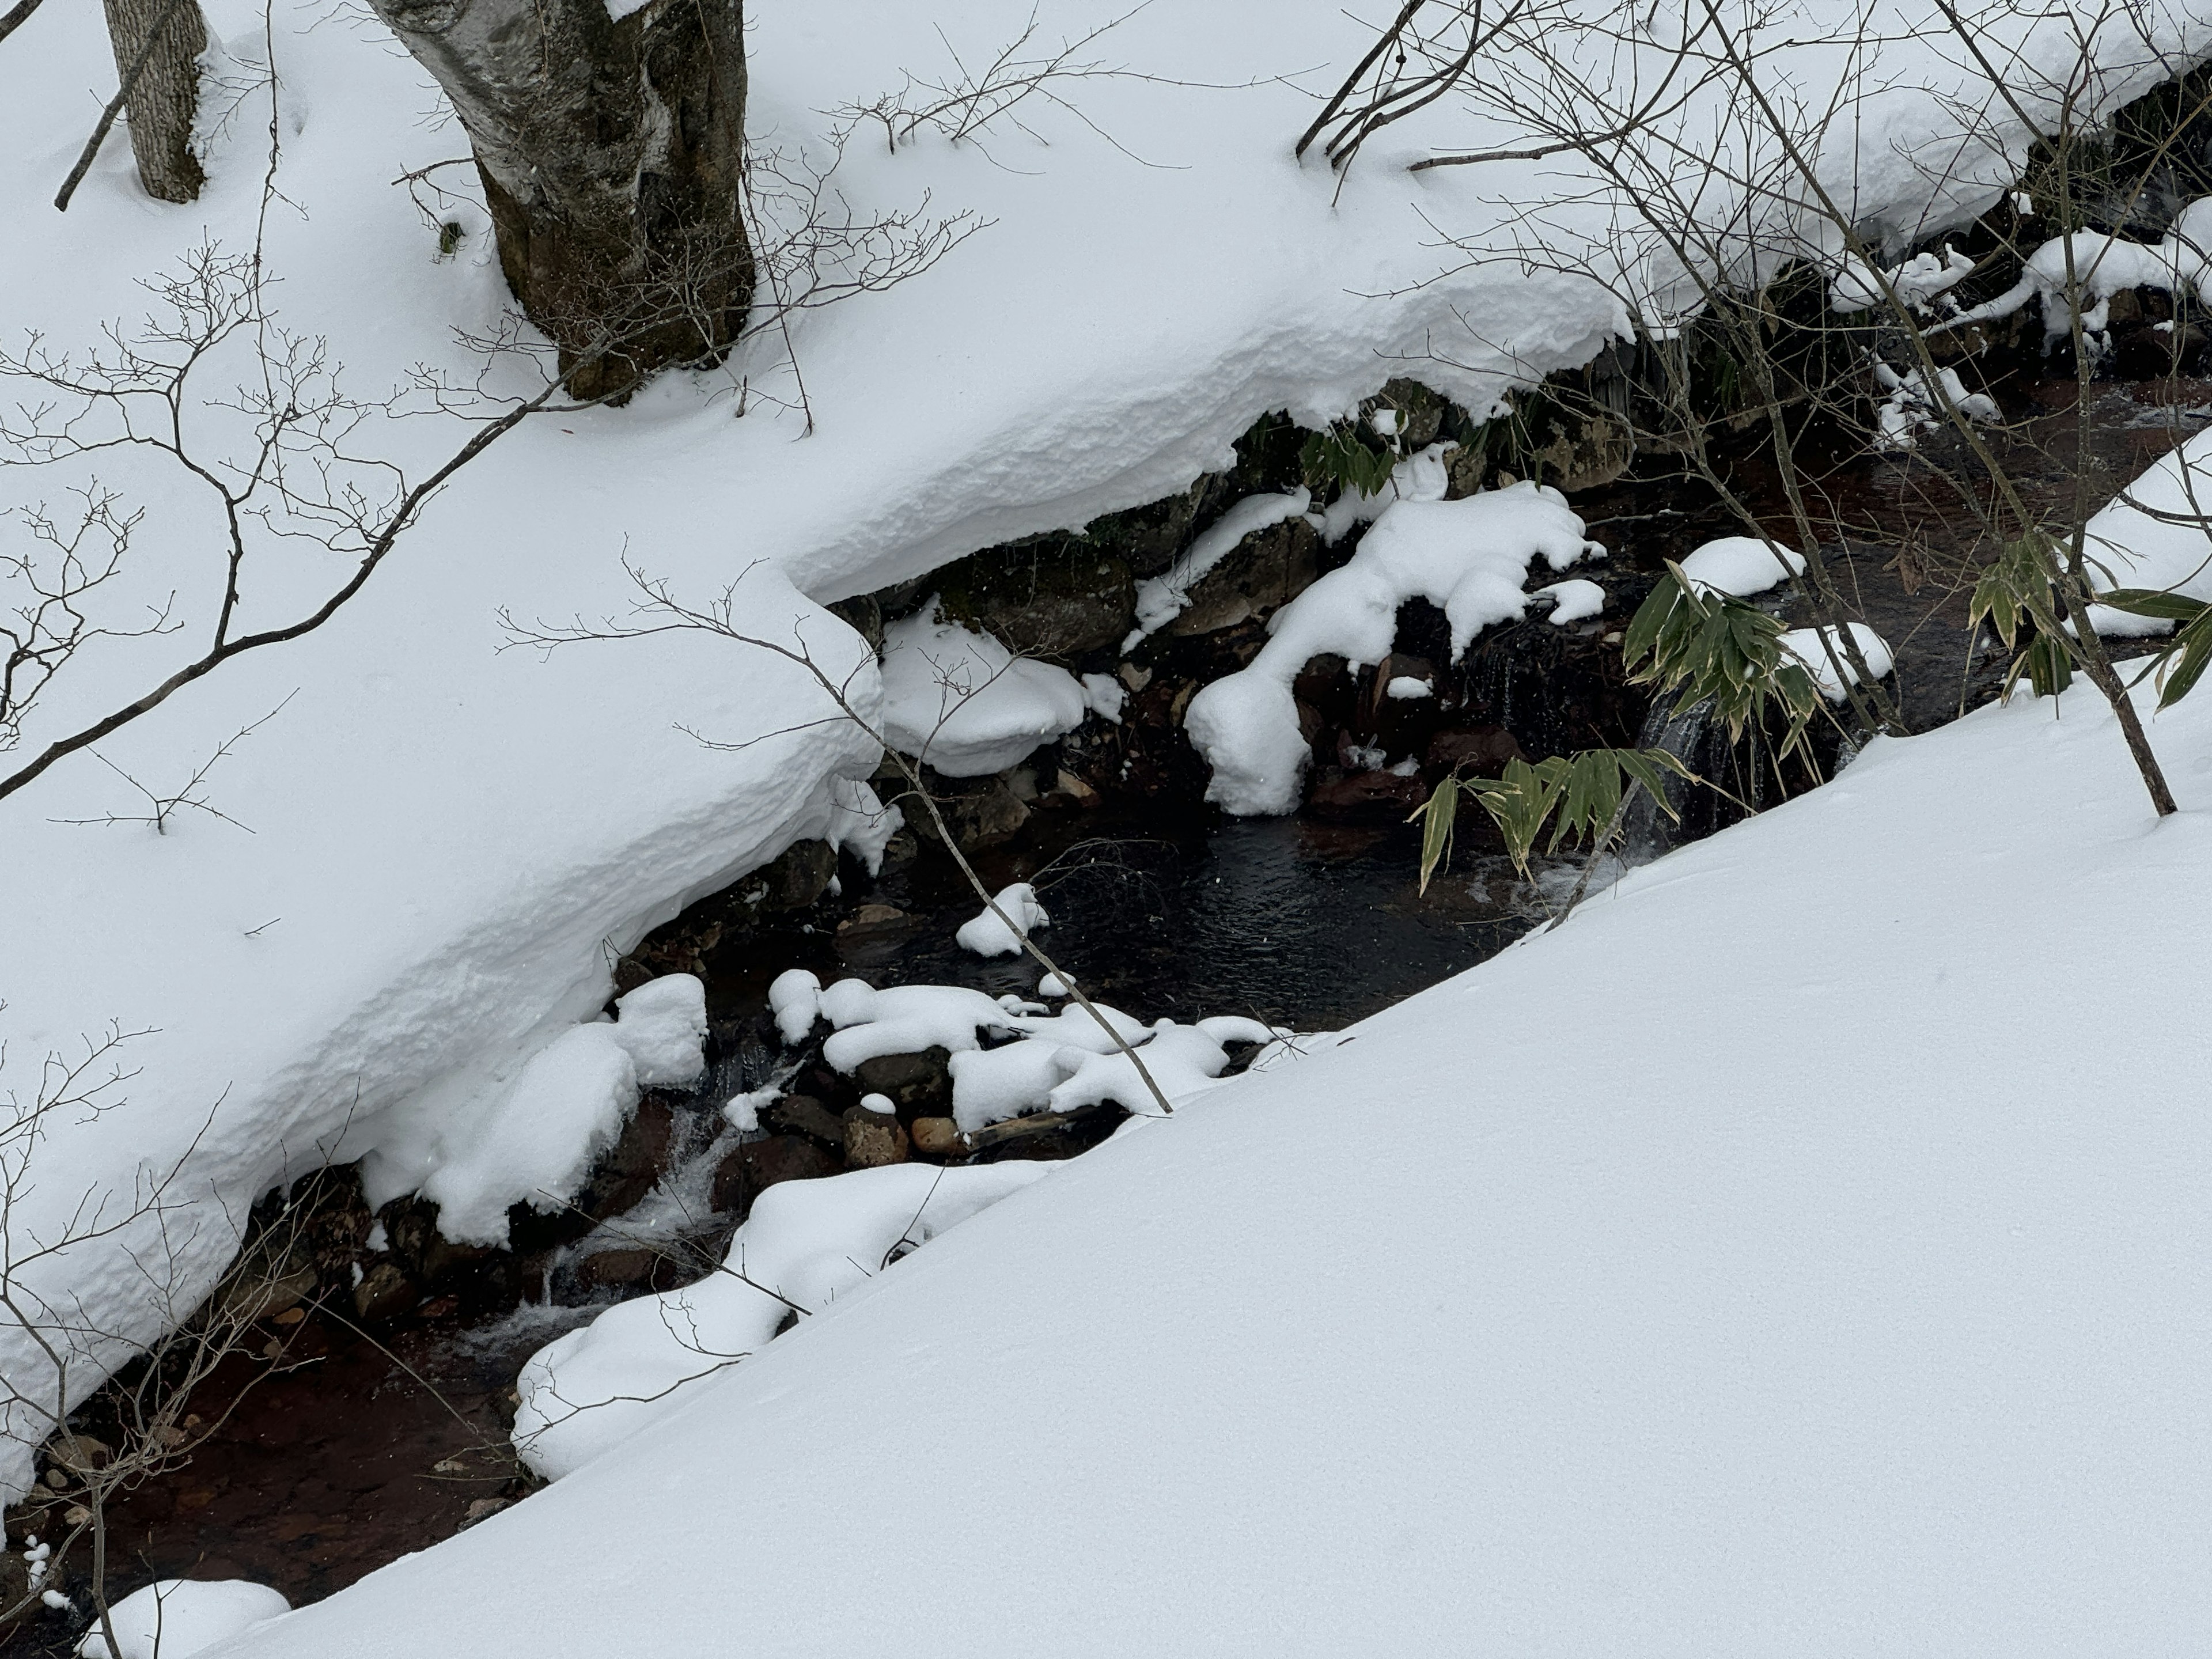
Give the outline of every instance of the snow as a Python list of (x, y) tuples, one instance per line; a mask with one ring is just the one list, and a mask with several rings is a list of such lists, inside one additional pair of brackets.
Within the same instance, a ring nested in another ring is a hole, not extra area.
[(956, 1053), (980, 1047), (978, 1031), (1012, 1035), (1015, 1018), (994, 998), (967, 988), (929, 985), (907, 985), (876, 989), (856, 977), (837, 981), (822, 994), (821, 1011), (836, 1029), (823, 1044), (823, 1058), (838, 1071), (848, 1073), (866, 1060), (890, 1054), (919, 1053), (934, 1046)]
[(1392, 502), (1380, 514), (1346, 565), (1328, 573), (1269, 619), (1269, 640), (1249, 665), (1203, 687), (1188, 704), (1185, 730), (1212, 771), (1206, 798), (1240, 817), (1295, 811), (1308, 752), (1291, 688), (1297, 675), (1314, 656), (1335, 653), (1355, 668), (1380, 662), (1391, 651), (1399, 606), (1424, 596), (1447, 613), (1455, 661), (1481, 628), (1523, 615), (1528, 597), (1522, 590), (1530, 564), (1540, 556), (1554, 572), (1603, 552), (1556, 490), (1526, 482), (1455, 501), (1406, 500)]
[(999, 890), (992, 902), (957, 930), (956, 942), (963, 949), (984, 957), (1020, 954), (1027, 935), (1048, 925), (1049, 919), (1031, 884), (1018, 881)]
[(1390, 679), (1384, 688), (1386, 696), (1393, 700), (1419, 700), (1433, 695), (1433, 688), (1425, 681), (1414, 676), (1397, 676)]
[(1311, 501), (1310, 492), (1302, 488), (1288, 494), (1271, 493), (1249, 496), (1234, 504), (1179, 556), (1165, 574), (1140, 581), (1137, 587), (1136, 628), (1121, 643), (1124, 654), (1188, 608), (1192, 589), (1248, 537), (1291, 519), (1306, 515)]
[[(2212, 1525), (2212, 1444), (2201, 1431), (2212, 1345), (2209, 1036), (2198, 1006), (2212, 923), (2212, 702), (2193, 699), (2149, 723), (2185, 811), (2154, 823), (2111, 715), (2084, 686), (2051, 704), (2023, 697), (1919, 738), (1875, 740), (1834, 783), (1646, 866), (1491, 963), (1122, 1134), (927, 1247), (512, 1510), (239, 1644), (234, 1659), (452, 1652), (515, 1659), (739, 1640), (758, 1656), (1469, 1652), (1717, 1659), (1828, 1650), (1974, 1658), (2194, 1651), (2212, 1613), (2200, 1542)], [(1003, 1560), (1047, 1539), (1123, 1540), (1066, 1572), (953, 1571), (946, 1549)], [(790, 1592), (864, 1547), (866, 1568), (794, 1601)]]
[(783, 1323), (800, 1310), (816, 1317), (860, 1293), (889, 1269), (898, 1245), (919, 1246), (1054, 1171), (1052, 1164), (1018, 1162), (963, 1169), (904, 1164), (776, 1185), (762, 1193), (729, 1246), (723, 1271), (680, 1290), (620, 1304), (587, 1326), (568, 1333), (534, 1355), (520, 1372), (514, 1443), (526, 1463), (548, 1480), (558, 1480), (685, 1405), (696, 1384), (766, 1346)]
[(1693, 584), (1700, 588), (1740, 598), (1751, 597), (1774, 588), (1805, 569), (1805, 556), (1796, 550), (1748, 536), (1729, 536), (1705, 543), (1681, 561), (1682, 574)]
[[(1784, 655), (1794, 659), (1809, 672), (1818, 690), (1831, 703), (1841, 703), (1847, 696), (1847, 685), (1858, 683), (1857, 671), (1842, 650), (1839, 639), (1832, 630), (1815, 628), (1786, 631), (1778, 641)], [(1869, 625), (1855, 622), (1845, 624), (1869, 671), (1878, 679), (1888, 676), (1894, 664), (1889, 645)]]
[(950, 777), (981, 776), (1011, 768), (1041, 745), (1080, 726), (1090, 706), (1083, 685), (1064, 668), (1014, 655), (995, 639), (943, 618), (934, 596), (921, 610), (886, 628), (882, 672), (884, 701), (883, 731), (890, 744)]
[(1563, 627), (1602, 615), (1607, 596), (1601, 586), (1588, 580), (1577, 578), (1536, 589), (1535, 597), (1551, 597), (1555, 603), (1547, 620), (1554, 626)]
[[(497, 1106), (459, 1120), (432, 1144), (419, 1190), (440, 1206), (440, 1231), (458, 1243), (504, 1245), (509, 1237), (507, 1209), (518, 1202), (550, 1214), (582, 1188), (597, 1158), (612, 1146), (637, 1103), (641, 1086), (689, 1085), (704, 1071), (705, 988), (695, 975), (679, 973), (651, 981), (619, 1000), (617, 1021), (574, 1026), (532, 1056)], [(410, 1170), (393, 1171), (381, 1156), (362, 1172), (374, 1204), (416, 1188)]]
[(137, 1590), (112, 1605), (109, 1616), (122, 1652), (115, 1656), (98, 1626), (77, 1645), (82, 1659), (185, 1659), (290, 1611), (288, 1601), (275, 1589), (246, 1580), (207, 1581), (167, 1579)]
[[(2212, 485), (2212, 432), (2198, 434), (2165, 455), (2089, 521), (2086, 546), (2093, 587), (2101, 592), (2122, 586), (2167, 590), (2199, 600), (2212, 601), (2212, 543), (2202, 527), (2204, 502)], [(2090, 611), (2092, 624), (2100, 635), (2142, 635), (2166, 632), (2171, 624), (2096, 605)]]
[(775, 1016), (780, 1037), (786, 1047), (797, 1046), (806, 1038), (821, 1013), (821, 984), (817, 975), (806, 969), (793, 968), (779, 974), (770, 985), (768, 994), (770, 1008)]
[(1941, 398), (1930, 387), (1925, 371), (1916, 368), (1900, 374), (1878, 360), (1871, 367), (1877, 386), (1888, 394), (1877, 408), (1878, 428), (1873, 447), (1878, 451), (1903, 451), (1915, 447), (1919, 432), (1941, 429), (1947, 422), (1942, 412), (1946, 404), (1966, 419), (1979, 424), (2001, 420), (2002, 408), (1988, 394), (1969, 392), (1956, 370), (1947, 367), (1937, 370)]
[[(1940, 255), (1924, 251), (1881, 274), (1899, 301), (1922, 313), (1976, 269), (1977, 262), (1945, 244)], [(1856, 255), (1847, 255), (1831, 282), (1831, 307), (1837, 312), (1855, 312), (1887, 305), (1882, 280), (1877, 280), (1870, 267)]]
[[(1622, 328), (1619, 303), (1556, 265), (1438, 258), (1436, 231), (1519, 234), (1498, 204), (1540, 193), (1564, 204), (1553, 228), (1604, 247), (1613, 230), (1559, 161), (1407, 174), (1407, 160), (1471, 137), (1449, 101), (1388, 130), (1344, 180), (1285, 154), (1321, 90), (1366, 47), (1373, 19), (1272, 0), (1139, 9), (1100, 48), (1136, 72), (1085, 80), (1074, 111), (1031, 101), (1024, 129), (887, 149), (856, 137), (835, 181), (856, 213), (973, 210), (988, 227), (914, 283), (793, 319), (805, 407), (772, 330), (715, 374), (671, 377), (630, 404), (527, 424), (447, 485), (356, 599), (309, 639), (237, 659), (100, 745), (118, 768), (161, 786), (276, 710), (212, 775), (217, 818), (97, 830), (72, 823), (136, 802), (119, 778), (80, 757), (5, 802), (3, 1091), (30, 1094), (42, 1063), (116, 1022), (136, 1031), (112, 1110), (53, 1125), (12, 1225), (50, 1236), (85, 1190), (127, 1191), (145, 1169), (179, 1168), (175, 1197), (198, 1205), (171, 1283), (149, 1288), (137, 1269), (151, 1228), (110, 1234), (63, 1253), (33, 1286), (119, 1340), (72, 1370), (82, 1388), (215, 1282), (255, 1195), (323, 1161), (371, 1155), (386, 1183), (421, 1182), (444, 1153), (486, 1143), (532, 1060), (562, 1042), (605, 1104), (616, 1068), (604, 1037), (569, 1036), (605, 1008), (611, 960), (678, 910), (805, 837), (846, 834), (851, 790), (879, 759), (797, 665), (694, 633), (537, 654), (510, 650), (499, 620), (626, 616), (623, 554), (694, 604), (725, 591), (751, 636), (803, 648), (872, 714), (877, 690), (861, 641), (817, 604), (917, 578), (978, 547), (1066, 528), (1184, 489), (1268, 410), (1323, 425), (1407, 368), (1481, 416), (1507, 388), (1587, 361)], [(459, 339), (496, 329), (505, 301), (484, 209), (458, 168), (441, 174), (463, 240), (447, 259), (397, 177), (452, 157), (459, 141), (420, 73), (358, 7), (315, 0), (269, 27), (243, 0), (209, 0), (222, 54), (246, 67), (273, 41), (281, 155), (266, 198), (259, 94), (205, 126), (210, 187), (189, 208), (152, 204), (137, 189), (123, 136), (110, 138), (66, 216), (46, 205), (114, 69), (97, 8), (44, 6), (14, 46), (40, 58), (0, 105), (11, 234), (0, 246), (9, 325), (73, 348), (148, 307), (138, 282), (208, 236), (242, 253), (265, 209), (276, 322), (329, 342), (355, 395), (375, 397), (420, 362), (471, 385), (480, 366)], [(1026, 0), (971, 0), (953, 17), (878, 0), (762, 10), (748, 41), (755, 135), (825, 161), (823, 110), (866, 100), (1018, 35)], [(1926, 59), (1851, 109), (1872, 142), (1832, 162), (1881, 234), (1911, 238), (1975, 212), (2012, 179), (2003, 131), (1925, 170), (1919, 146), (1948, 129), (1942, 88), (1968, 71)], [(22, 753), (158, 684), (211, 626), (212, 596), (195, 578), (179, 589), (180, 635), (105, 645), (31, 722)], [(187, 488), (137, 457), (111, 452), (101, 477), (149, 511), (119, 616), (204, 568), (207, 525)], [(293, 619), (343, 566), (294, 543), (246, 583), (247, 625)], [(426, 416), (367, 423), (356, 446), (425, 475), (471, 428)], [(2108, 107), (2198, 48), (2195, 20), (2160, 14), (2099, 94)], [(1861, 66), (1815, 27), (1787, 50), (1808, 97)], [(2039, 60), (2063, 50), (2068, 21), (2020, 17), (1996, 31)], [(24, 1443), (0, 1455), (0, 1496), (21, 1492), (33, 1471)], [(0, 1373), (25, 1375), (34, 1345), (0, 1332)], [(1381, 506), (1353, 501), (1330, 510), (1338, 534)], [(1106, 21), (1071, 1), (1048, 31)], [(580, 1084), (568, 1127), (600, 1133)], [(218, 392), (252, 374), (236, 358), (218, 364)], [(47, 501), (85, 477), (52, 472)]]
[(848, 778), (835, 777), (830, 783), (831, 817), (823, 836), (835, 848), (854, 854), (872, 877), (879, 874), (884, 851), (893, 836), (904, 825), (903, 811), (897, 806), (885, 806), (869, 784)]

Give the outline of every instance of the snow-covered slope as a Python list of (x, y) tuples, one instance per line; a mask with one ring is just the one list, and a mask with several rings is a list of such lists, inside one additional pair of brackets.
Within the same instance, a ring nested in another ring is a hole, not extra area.
[[(872, 758), (847, 736), (787, 729), (815, 712), (799, 676), (703, 639), (504, 655), (496, 615), (599, 617), (625, 605), (622, 552), (696, 599), (745, 575), (745, 618), (782, 638), (795, 623), (842, 668), (858, 643), (814, 607), (1009, 536), (1073, 523), (1180, 488), (1269, 408), (1325, 417), (1407, 368), (1468, 402), (1596, 349), (1614, 318), (1610, 301), (1564, 277), (1487, 264), (1419, 287), (1449, 264), (1430, 227), (1483, 230), (1501, 196), (1567, 188), (1540, 170), (1406, 174), (1400, 163), (1430, 143), (1481, 138), (1448, 118), (1401, 124), (1346, 185), (1289, 159), (1288, 143), (1370, 33), (1330, 0), (1159, 0), (1093, 49), (1146, 76), (1089, 79), (1073, 94), (1087, 120), (1046, 106), (981, 147), (929, 139), (892, 155), (858, 135), (837, 178), (856, 211), (977, 212), (990, 225), (911, 284), (798, 319), (793, 331), (816, 429), (761, 401), (797, 389), (768, 344), (720, 378), (671, 380), (632, 405), (526, 427), (459, 479), (357, 601), (323, 633), (210, 676), (102, 748), (152, 788), (173, 787), (224, 738), (278, 709), (213, 773), (209, 799), (236, 823), (190, 813), (169, 830), (66, 823), (140, 809), (125, 781), (82, 756), (0, 805), (1, 1089), (30, 1097), (43, 1060), (115, 1021), (133, 1030), (126, 1103), (94, 1121), (56, 1121), (11, 1224), (49, 1235), (78, 1197), (185, 1163), (176, 1196), (234, 1214), (283, 1169), (375, 1149), (386, 1172), (429, 1169), (539, 1049), (602, 1004), (608, 954), (700, 892), (828, 822), (830, 777)], [(330, 340), (356, 393), (374, 394), (417, 361), (472, 372), (451, 331), (492, 327), (502, 299), (481, 210), (451, 205), (467, 236), (448, 262), (395, 179), (465, 149), (422, 78), (357, 5), (279, 5), (268, 28), (244, 0), (213, 0), (233, 81), (273, 48), (281, 157), (264, 198), (266, 105), (250, 91), (212, 144), (207, 197), (183, 210), (143, 199), (118, 137), (63, 216), (46, 206), (113, 75), (95, 8), (46, 7), (8, 42), (0, 278), (9, 324), (70, 349), (147, 307), (135, 284), (208, 236), (242, 251), (264, 208), (280, 320)], [(949, 70), (946, 43), (985, 53), (1021, 31), (1028, 0), (757, 6), (754, 125), (760, 141), (820, 155), (824, 112)], [(207, 632), (216, 549), (204, 512), (128, 460), (105, 475), (149, 510), (125, 607), (176, 587), (182, 634), (100, 649), (25, 734), (26, 752), (156, 680)], [(1864, 110), (1869, 216), (1917, 224), (1929, 192), (1904, 153), (1946, 118), (1914, 81), (1960, 72), (1928, 63)], [(74, 1255), (44, 1285), (125, 1336), (163, 1317), (115, 1237)], [(245, 625), (289, 618), (323, 570), (297, 547), (246, 585)], [(422, 469), (457, 438), (428, 418), (365, 430), (362, 446)], [(156, 1277), (188, 1306), (226, 1254), (226, 1229), (206, 1225)], [(1116, 13), (1066, 0), (1041, 20), (1052, 45)], [(10, 500), (62, 501), (71, 477), (9, 471)], [(737, 753), (702, 749), (676, 722), (731, 741), (785, 732)], [(1818, 44), (1797, 59), (1814, 82), (1844, 60)], [(0, 1452), (0, 1494), (27, 1477), (26, 1453)], [(0, 1373), (26, 1376), (23, 1345), (0, 1333)], [(2145, 84), (2160, 65), (2142, 58), (2109, 91)], [(2191, 45), (2161, 16), (2160, 48)]]
[(2154, 825), (2107, 713), (2078, 691), (2063, 709), (2023, 699), (1919, 739), (1879, 742), (1829, 787), (1638, 872), (1567, 925), (1358, 1027), (1340, 1048), (1215, 1091), (942, 1237), (619, 1449), (489, 1522), (242, 1640), (228, 1655), (361, 1659), (428, 1651), (537, 1659), (720, 1647), (752, 1655), (1502, 1654), (2044, 1656), (2199, 1651), (2211, 1623), (2212, 1412), (2212, 1048), (2198, 1006), (2212, 958), (2212, 702), (2158, 718), (2151, 729), (2189, 811)]

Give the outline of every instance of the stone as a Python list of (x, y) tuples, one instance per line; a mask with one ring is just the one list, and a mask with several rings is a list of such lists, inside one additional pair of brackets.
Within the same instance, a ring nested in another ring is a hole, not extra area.
[(247, 1322), (271, 1317), (295, 1308), (316, 1291), (319, 1275), (312, 1265), (293, 1267), (286, 1263), (286, 1270), (267, 1278), (249, 1277), (234, 1284), (222, 1297), (222, 1312), (225, 1317)]
[(104, 1442), (89, 1435), (63, 1433), (50, 1440), (44, 1448), (45, 1456), (56, 1470), (70, 1475), (83, 1475), (103, 1468), (114, 1461), (115, 1449)]
[(1307, 795), (1307, 810), (1322, 817), (1364, 817), (1394, 816), (1401, 818), (1422, 804), (1429, 793), (1418, 774), (1401, 776), (1388, 771), (1364, 770), (1344, 772), (1330, 769), (1320, 776)]
[(918, 1053), (878, 1056), (861, 1062), (854, 1072), (854, 1082), (863, 1093), (886, 1096), (903, 1116), (912, 1117), (920, 1108), (950, 1104), (951, 1091), (949, 1051), (939, 1045)]
[(945, 617), (994, 636), (1018, 655), (1066, 660), (1117, 644), (1133, 624), (1136, 586), (1129, 564), (1118, 554), (1060, 537), (984, 550), (939, 571), (936, 588)]
[(362, 1323), (383, 1323), (399, 1317), (410, 1311), (421, 1298), (418, 1288), (394, 1262), (383, 1261), (368, 1268), (352, 1291), (352, 1301), (356, 1316)]
[(957, 1124), (952, 1118), (941, 1116), (921, 1116), (913, 1121), (909, 1131), (912, 1149), (917, 1154), (934, 1159), (963, 1156), (968, 1150), (963, 1143)]
[(778, 1135), (802, 1135), (842, 1153), (844, 1149), (845, 1126), (842, 1119), (818, 1099), (804, 1094), (789, 1094), (759, 1109), (757, 1117), (763, 1127)]
[(583, 1258), (576, 1266), (577, 1280), (586, 1289), (622, 1288), (644, 1285), (652, 1279), (662, 1259), (661, 1252), (642, 1246), (627, 1246), (596, 1252)]
[(1321, 544), (1319, 534), (1304, 517), (1295, 517), (1248, 535), (1189, 590), (1189, 604), (1162, 629), (1171, 637), (1191, 637), (1217, 632), (1249, 621), (1263, 620), (1318, 580)]
[(908, 1135), (895, 1115), (854, 1106), (844, 1113), (845, 1162), (848, 1169), (878, 1167), (908, 1161), (909, 1146)]
[[(935, 795), (937, 807), (961, 849), (971, 852), (988, 849), (1010, 841), (1028, 822), (1031, 808), (1018, 798), (1003, 778), (993, 778), (981, 788), (960, 793), (939, 788)], [(915, 810), (908, 821), (917, 835), (935, 843), (943, 842), (937, 826), (927, 811)]]
[(468, 1506), (459, 1529), (465, 1529), (510, 1506), (512, 1500), (501, 1498), (489, 1497), (473, 1499)]
[(1497, 775), (1509, 760), (1528, 758), (1511, 732), (1495, 724), (1437, 732), (1426, 746), (1424, 763), (1431, 771), (1448, 771), (1458, 769), (1480, 775)]
[[(837, 1173), (843, 1166), (841, 1158), (825, 1151), (812, 1140), (799, 1135), (781, 1135), (738, 1146), (723, 1158), (715, 1170), (710, 1202), (716, 1213), (734, 1213), (741, 1223), (761, 1193), (785, 1181), (819, 1178)], [(842, 1122), (838, 1127), (842, 1146)]]

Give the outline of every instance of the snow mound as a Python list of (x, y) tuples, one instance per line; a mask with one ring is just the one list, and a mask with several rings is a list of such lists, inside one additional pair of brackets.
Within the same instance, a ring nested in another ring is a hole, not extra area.
[(980, 1047), (979, 1032), (1010, 1036), (1015, 1033), (1014, 1017), (1001, 1003), (983, 993), (964, 988), (933, 985), (906, 985), (878, 989), (856, 977), (837, 981), (821, 994), (820, 1011), (836, 1029), (824, 1042), (823, 1057), (836, 1070), (848, 1074), (866, 1060), (939, 1047), (956, 1054)]
[(1797, 551), (1749, 536), (1729, 536), (1705, 543), (1680, 562), (1684, 575), (1698, 588), (1745, 599), (1771, 590), (1805, 569), (1806, 557)]
[(1602, 615), (1607, 597), (1601, 585), (1585, 579), (1571, 579), (1566, 581), (1549, 585), (1535, 591), (1537, 597), (1550, 597), (1555, 603), (1547, 620), (1554, 626), (1563, 627)]
[[(2089, 521), (2087, 543), (2093, 586), (2105, 592), (2121, 586), (2169, 591), (2212, 603), (2212, 542), (2202, 525), (2203, 503), (2212, 497), (2212, 429), (2207, 429), (2162, 457)], [(2172, 624), (2099, 605), (2090, 608), (2091, 623), (2101, 634), (2135, 637), (2166, 632)]]
[(620, 999), (617, 1021), (574, 1026), (532, 1056), (501, 1102), (454, 1125), (433, 1154), (433, 1167), (419, 1190), (439, 1206), (439, 1231), (456, 1243), (505, 1246), (509, 1237), (508, 1209), (518, 1202), (550, 1214), (582, 1188), (597, 1158), (611, 1147), (638, 1103), (640, 1086), (683, 1085), (696, 1081), (704, 1069), (705, 988), (694, 975), (677, 974), (655, 980)]
[(76, 1651), (83, 1659), (185, 1659), (290, 1611), (288, 1599), (273, 1589), (246, 1580), (205, 1581), (168, 1579), (143, 1588), (112, 1605), (109, 1614), (122, 1653), (113, 1656), (105, 1636), (97, 1626), (81, 1641)]
[(796, 1046), (805, 1040), (821, 1015), (821, 986), (817, 976), (809, 970), (795, 968), (781, 973), (771, 983), (767, 995), (781, 1039), (786, 1047)]
[(1301, 731), (1291, 684), (1307, 661), (1325, 653), (1343, 656), (1353, 668), (1380, 662), (1392, 649), (1399, 607), (1412, 598), (1423, 597), (1445, 610), (1455, 660), (1483, 627), (1523, 616), (1529, 596), (1522, 591), (1530, 564), (1540, 556), (1554, 572), (1603, 552), (1557, 491), (1525, 482), (1455, 501), (1406, 500), (1391, 503), (1377, 517), (1349, 563), (1326, 574), (1270, 619), (1268, 641), (1250, 665), (1200, 690), (1185, 713), (1185, 730), (1213, 770), (1206, 797), (1239, 817), (1295, 811), (1310, 748)]
[(943, 618), (934, 596), (920, 611), (885, 629), (883, 665), (884, 733), (894, 747), (951, 778), (986, 775), (1015, 765), (1038, 747), (1080, 726), (1090, 706), (1082, 683), (1063, 668), (1014, 655), (997, 640)]
[(788, 1319), (825, 1316), (837, 1301), (858, 1291), (904, 1255), (1058, 1168), (1050, 1163), (1012, 1162), (963, 1169), (905, 1164), (775, 1185), (761, 1194), (732, 1241), (721, 1271), (680, 1290), (623, 1303), (537, 1352), (520, 1371), (513, 1443), (526, 1464), (548, 1480), (559, 1480), (689, 1401), (690, 1385), (765, 1348)]
[[(1828, 647), (1837, 640), (1832, 630), (1815, 628), (1786, 631), (1778, 639), (1783, 652), (1806, 668), (1826, 700), (1838, 704), (1846, 699), (1848, 684), (1857, 684), (1857, 672), (1839, 647), (1832, 661)], [(1855, 622), (1846, 624), (1870, 672), (1878, 679), (1887, 676), (1893, 667), (1893, 658), (1887, 642), (1869, 625)]]
[(995, 908), (988, 906), (957, 930), (955, 941), (963, 949), (984, 957), (1018, 954), (1028, 934), (1048, 925), (1049, 919), (1031, 884), (1018, 881), (1006, 887), (994, 896)]

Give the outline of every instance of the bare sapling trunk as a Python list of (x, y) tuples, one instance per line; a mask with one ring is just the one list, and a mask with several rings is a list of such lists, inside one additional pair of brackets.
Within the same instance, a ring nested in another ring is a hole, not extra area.
[(616, 19), (604, 0), (371, 0), (377, 12), (445, 91), (471, 140), (494, 221), (501, 267), (525, 313), (556, 343), (568, 389), (580, 398), (617, 395), (661, 368), (714, 359), (735, 340), (751, 301), (756, 269), (743, 217), (745, 88), (741, 0), (654, 0)]
[(196, 200), (204, 182), (204, 173), (191, 146), (198, 104), (199, 60), (208, 44), (204, 20), (196, 0), (104, 0), (106, 21), (118, 75), (127, 84), (127, 125), (143, 188), (157, 199), (180, 204)]

